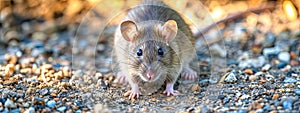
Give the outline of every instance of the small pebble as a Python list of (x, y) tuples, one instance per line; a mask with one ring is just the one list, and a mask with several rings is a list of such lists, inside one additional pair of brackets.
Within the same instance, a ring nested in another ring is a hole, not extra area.
[(268, 74), (266, 75), (265, 76), (265, 77), (267, 81), (271, 81), (274, 80), (274, 76)]
[(232, 83), (237, 81), (237, 80), (236, 76), (234, 72), (230, 72), (226, 77), (224, 81), (227, 82)]
[(291, 60), (290, 64), (291, 66), (295, 66), (299, 65), (299, 61), (297, 60)]
[(4, 108), (1, 102), (0, 103), (0, 113)]
[(27, 102), (23, 103), (22, 102), (22, 106), (26, 108), (29, 107), (29, 103)]
[(196, 84), (192, 86), (192, 91), (196, 91), (200, 90), (200, 86), (197, 84)]
[(292, 67), (289, 65), (286, 66), (280, 70), (284, 71), (282, 72), (288, 72)]
[(266, 65), (262, 67), (262, 71), (268, 71), (271, 67), (271, 65), (270, 64), (266, 64)]
[(12, 64), (8, 64), (5, 69), (5, 76), (9, 76), (9, 75), (13, 74), (14, 70), (14, 65)]
[(5, 33), (4, 37), (4, 41), (7, 43), (12, 40), (21, 40), (19, 39), (20, 37), (17, 31), (7, 31), (9, 32)]
[(288, 64), (285, 62), (281, 62), (277, 65), (277, 69), (279, 69), (283, 68)]
[(268, 58), (273, 55), (275, 55), (279, 53), (279, 49), (277, 48), (264, 48), (263, 51), (263, 55)]
[(43, 32), (34, 32), (32, 36), (33, 40), (42, 41), (43, 41), (47, 39), (47, 35)]
[(76, 110), (75, 113), (79, 113), (83, 112), (79, 109), (80, 110)]
[(95, 79), (99, 79), (103, 77), (104, 76), (100, 73), (98, 71), (95, 75)]
[(46, 88), (42, 89), (41, 89), (39, 93), (42, 95), (45, 95), (49, 93), (49, 90)]
[(251, 64), (252, 60), (242, 60), (244, 61), (240, 61), (238, 67), (242, 69), (249, 67), (251, 67), (252, 63)]
[(266, 36), (265, 42), (263, 44), (264, 47), (269, 47), (273, 46), (276, 40), (276, 38), (274, 34), (275, 33), (267, 33)]
[(278, 99), (279, 95), (280, 94), (276, 93), (272, 96), (272, 100), (274, 100)]
[(250, 81), (253, 81), (257, 79), (257, 75), (250, 75), (249, 78)]
[(285, 100), (282, 105), (283, 107), (283, 109), (292, 109), (292, 100), (288, 100), (290, 99), (286, 100)]
[(250, 69), (246, 69), (245, 71), (244, 69), (244, 73), (246, 73), (250, 75), (254, 74), (252, 73), (254, 72)]
[(31, 54), (33, 57), (37, 57), (39, 55), (44, 53), (45, 51), (42, 49), (34, 48), (31, 53)]
[(167, 101), (171, 101), (175, 99), (175, 97), (173, 96), (171, 96), (166, 99)]
[(269, 105), (265, 105), (263, 108), (264, 111), (270, 111), (271, 109)]
[(290, 60), (290, 54), (287, 52), (282, 52), (278, 54), (278, 59), (285, 62), (289, 62)]
[(18, 108), (11, 110), (10, 113), (21, 113), (20, 109)]
[(14, 102), (9, 99), (7, 99), (4, 106), (7, 108), (16, 108), (16, 105), (13, 103)]
[(105, 50), (105, 48), (106, 48), (104, 44), (99, 44), (96, 46), (97, 50), (97, 51), (101, 52)]
[(68, 108), (66, 106), (62, 106), (62, 107), (57, 108), (58, 111), (63, 112)]
[(290, 55), (291, 59), (296, 59), (297, 58), (297, 54), (294, 52), (290, 52)]
[(4, 98), (0, 98), (0, 101), (3, 105), (6, 101), (6, 99)]
[(26, 110), (24, 113), (35, 113), (35, 108), (33, 107), (31, 107), (27, 109)]
[(237, 113), (247, 113), (250, 112), (246, 109), (238, 109)]
[(296, 80), (295, 79), (290, 77), (286, 77), (283, 82), (288, 83), (294, 83), (298, 81)]
[(50, 108), (53, 108), (56, 104), (57, 103), (53, 100), (51, 100), (47, 102), (47, 106)]
[(296, 89), (294, 90), (295, 94), (300, 95), (300, 89)]
[(80, 102), (76, 102), (73, 104), (79, 107), (83, 107), (83, 104)]

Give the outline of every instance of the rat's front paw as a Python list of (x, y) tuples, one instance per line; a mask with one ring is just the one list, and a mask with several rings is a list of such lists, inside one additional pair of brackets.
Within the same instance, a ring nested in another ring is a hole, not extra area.
[(186, 80), (195, 80), (197, 78), (197, 74), (196, 71), (195, 71), (189, 67), (184, 67), (181, 74), (182, 74), (182, 78)]
[(126, 79), (126, 75), (121, 73), (122, 72), (118, 72), (117, 75), (116, 80), (115, 78), (114, 83), (118, 83), (123, 84), (127, 82)]
[(167, 96), (171, 95), (175, 96), (180, 95), (180, 92), (176, 90), (173, 89), (173, 85), (175, 84), (172, 83), (168, 83), (164, 92), (162, 93), (167, 94)]
[(135, 92), (137, 91), (128, 91), (123, 95), (127, 97), (128, 95), (129, 97), (129, 99), (134, 99), (135, 97), (138, 98), (141, 93), (139, 91)]
[(129, 99), (134, 99), (135, 97), (138, 98), (141, 93), (140, 92), (137, 84), (132, 84), (132, 88), (131, 91), (128, 91), (123, 95), (127, 97), (128, 95), (129, 97)]

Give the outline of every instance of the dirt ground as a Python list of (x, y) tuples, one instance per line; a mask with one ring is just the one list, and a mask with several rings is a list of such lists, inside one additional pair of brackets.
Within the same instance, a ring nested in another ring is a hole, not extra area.
[[(194, 35), (201, 31), (205, 31), (204, 37), (196, 37), (196, 46), (197, 58), (194, 62), (199, 75), (197, 80), (192, 82), (179, 79), (174, 86), (181, 94), (177, 96), (167, 96), (163, 93), (165, 85), (156, 92), (150, 95), (142, 95), (133, 101), (122, 95), (130, 89), (129, 84), (119, 84), (113, 83), (115, 78), (112, 64), (113, 60), (111, 54), (113, 37), (116, 27), (128, 9), (136, 6), (140, 1), (126, 1), (116, 0), (112, 1), (100, 0), (72, 0), (50, 1), (22, 0), (1, 0), (0, 11), (0, 112), (9, 113), (59, 112), (77, 113), (86, 112), (198, 112), (236, 112), (240, 113), (269, 112), (291, 112), (298, 113), (300, 109), (300, 18), (300, 0), (267, 2), (263, 1), (231, 1), (197, 0), (165, 1), (167, 5), (179, 12), (189, 25)], [(236, 14), (242, 14), (234, 17), (216, 24), (213, 23)]]

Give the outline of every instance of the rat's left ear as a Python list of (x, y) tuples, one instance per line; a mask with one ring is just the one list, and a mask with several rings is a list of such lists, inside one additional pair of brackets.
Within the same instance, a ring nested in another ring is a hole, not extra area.
[(161, 30), (162, 38), (164, 38), (165, 42), (168, 42), (175, 38), (176, 34), (177, 36), (177, 31), (178, 29), (176, 21), (172, 20), (168, 20), (162, 27), (162, 32)]

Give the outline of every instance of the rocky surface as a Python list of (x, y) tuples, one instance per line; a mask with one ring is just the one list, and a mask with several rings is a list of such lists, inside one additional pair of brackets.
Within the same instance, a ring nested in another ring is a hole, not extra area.
[[(114, 77), (111, 67), (111, 46), (109, 42), (113, 35), (115, 26), (107, 26), (100, 37), (85, 30), (84, 26), (80, 26), (80, 21), (92, 6), (92, 2), (83, 1), (39, 2), (32, 0), (12, 2), (5, 1), (1, 6), (0, 30), (2, 34), (0, 40), (0, 112), (9, 113), (59, 112), (77, 113), (86, 112), (164, 112), (236, 112), (240, 113), (253, 112), (300, 112), (300, 68), (299, 64), (300, 58), (300, 21), (299, 17), (295, 20), (291, 21), (284, 17), (284, 12), (279, 8), (257, 14), (250, 14), (242, 18), (228, 23), (224, 26), (220, 26), (220, 32), (225, 44), (225, 50), (218, 44), (212, 45), (202, 44), (203, 39), (198, 39), (197, 44), (198, 61), (200, 66), (198, 80), (189, 84), (179, 79), (174, 88), (183, 93), (178, 96), (167, 96), (162, 94), (163, 88), (151, 95), (142, 95), (138, 100), (130, 100), (122, 95), (131, 88), (126, 84), (113, 84)], [(38, 10), (56, 9), (45, 13), (38, 13), (37, 8), (43, 8)], [(76, 36), (88, 37), (84, 39), (78, 39), (74, 47), (73, 42)], [(217, 30), (212, 30), (206, 38), (214, 37)], [(214, 63), (215, 61), (226, 62), (220, 67)], [(222, 57), (225, 51), (227, 52), (226, 58)], [(102, 16), (104, 12), (97, 12)], [(119, 5), (112, 4), (113, 8)], [(95, 36), (98, 41), (95, 45)], [(94, 19), (95, 23), (100, 20)], [(47, 5), (52, 7), (41, 7)], [(209, 47), (214, 48), (209, 51)]]

